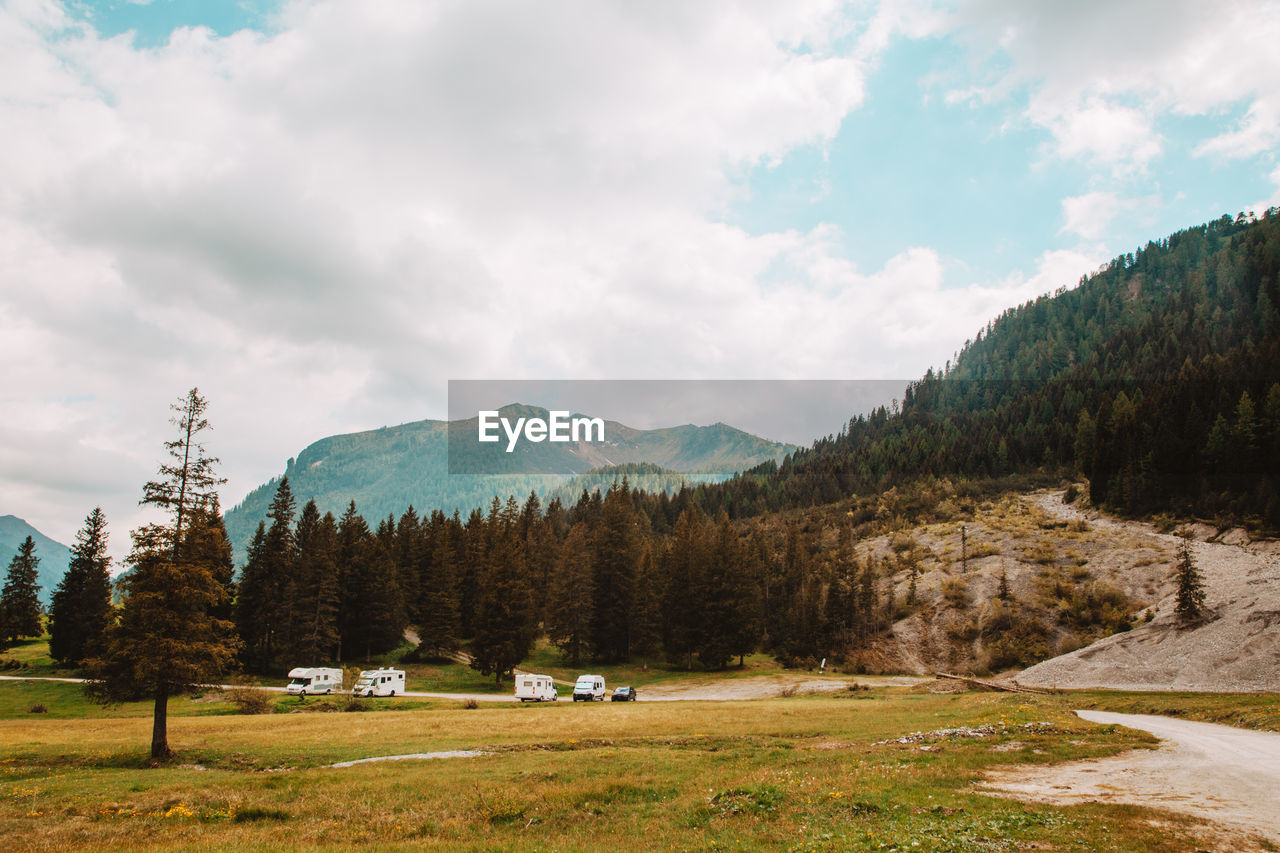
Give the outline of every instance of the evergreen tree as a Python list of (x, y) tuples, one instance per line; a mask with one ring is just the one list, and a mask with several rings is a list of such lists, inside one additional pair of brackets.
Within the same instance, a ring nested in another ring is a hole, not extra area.
[(266, 522), (260, 520), (247, 550), (245, 562), (241, 569), (240, 581), (237, 587), (234, 611), (234, 620), (241, 645), (241, 656), (244, 663), (250, 670), (261, 671), (265, 668), (264, 657), (271, 620), (269, 601), (270, 580), (267, 573), (266, 546)]
[(338, 531), (336, 521), (331, 513), (320, 516), (314, 500), (309, 500), (302, 510), (295, 532), (296, 554), (293, 577), (294, 592), (286, 604), (290, 614), (289, 622), (292, 626), (287, 645), (282, 649), (282, 654), (288, 661), (299, 665), (334, 659), (338, 644), (337, 614), (339, 605), (337, 556)]
[(640, 560), (637, 569), (633, 602), (631, 652), (642, 657), (642, 668), (647, 670), (649, 658), (658, 652), (661, 640), (662, 621), (660, 592), (661, 584), (651, 542), (645, 542), (642, 548)]
[(595, 656), (606, 661), (626, 661), (630, 656), (632, 600), (636, 571), (640, 555), (641, 533), (629, 486), (624, 478), (621, 485), (615, 483), (604, 499), (592, 543), (592, 556), (595, 608), (591, 627), (590, 642)]
[(448, 519), (437, 509), (424, 527), (419, 559), (418, 618), (417, 627), (420, 640), (419, 649), (431, 655), (444, 658), (453, 655), (458, 648), (459, 615), (454, 540), (463, 534), (457, 519)]
[(78, 664), (87, 658), (101, 653), (105, 635), (114, 615), (111, 596), (110, 558), (107, 554), (106, 518), (98, 506), (86, 518), (84, 526), (77, 534), (67, 571), (52, 597), (49, 627), (51, 656), (64, 664)]
[(585, 524), (580, 522), (572, 527), (561, 548), (556, 572), (552, 577), (547, 609), (547, 629), (550, 642), (558, 647), (569, 664), (576, 667), (590, 654), (589, 635), (594, 608), (594, 582)]
[(1185, 625), (1199, 621), (1204, 616), (1205, 596), (1202, 576), (1194, 561), (1191, 551), (1189, 537), (1184, 536), (1179, 546), (1179, 560), (1176, 572), (1177, 589), (1175, 610), (1178, 621)]
[(27, 536), (10, 562), (0, 599), (0, 633), (9, 644), (24, 636), (38, 637), (42, 632), (39, 587), (37, 577), (39, 558), (35, 553), (34, 541), (31, 536)]
[(169, 698), (220, 678), (232, 663), (237, 649), (232, 623), (212, 617), (211, 612), (224, 602), (226, 593), (208, 556), (221, 548), (209, 540), (225, 536), (221, 527), (208, 524), (208, 508), (214, 505), (217, 485), (224, 481), (214, 474), (215, 457), (208, 456), (199, 438), (208, 427), (205, 400), (194, 387), (174, 408), (179, 436), (165, 444), (170, 460), (160, 466), (158, 479), (145, 484), (143, 503), (164, 510), (168, 521), (144, 525), (133, 532), (133, 547), (128, 561), (132, 569), (125, 584), (125, 597), (118, 624), (109, 631), (104, 655), (86, 662), (92, 678), (87, 688), (95, 699), (105, 702), (151, 697), (154, 701), (151, 759), (164, 760), (171, 756), (167, 735), (167, 706)]
[(524, 659), (532, 648), (537, 633), (532, 595), (527, 582), (525, 558), (518, 525), (519, 508), (512, 497), (503, 510), (495, 497), (488, 524), (489, 541), (479, 593), (474, 636), (471, 643), (472, 667), (486, 675), (493, 674), (500, 686), (504, 677)]

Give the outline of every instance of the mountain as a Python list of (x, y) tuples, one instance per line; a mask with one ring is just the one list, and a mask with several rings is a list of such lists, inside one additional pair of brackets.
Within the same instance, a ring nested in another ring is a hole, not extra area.
[(7, 570), (8, 565), (27, 536), (31, 536), (35, 544), (35, 553), (39, 557), (38, 580), (40, 587), (40, 599), (47, 606), (51, 600), (52, 593), (66, 572), (70, 557), (70, 548), (46, 536), (22, 519), (12, 515), (0, 516), (0, 569)]
[(1079, 284), (1009, 310), (988, 324), (942, 371), (931, 371), (908, 388), (899, 411), (880, 410), (852, 420), (840, 435), (819, 441), (778, 468), (767, 465), (706, 491), (705, 509), (724, 508), (737, 517), (831, 502), (851, 493), (867, 494), (923, 478), (986, 479), (1040, 473), (1085, 476), (1093, 504), (1128, 515), (1159, 513), (1229, 519), (1275, 532), (1280, 526), (1280, 344), (1280, 208), (1259, 219), (1225, 217), (1175, 234), (1118, 257)]
[[(504, 453), (505, 440), (479, 451), (475, 443), (454, 444), (453, 470), (498, 471), (516, 469), (521, 473), (450, 473), (450, 433), (475, 436), (477, 419), (455, 421), (427, 420), (320, 439), (289, 460), (284, 471), (299, 506), (314, 497), (320, 510), (340, 515), (351, 500), (370, 521), (401, 514), (410, 504), (421, 513), (440, 508), (447, 514), (486, 507), (495, 495), (525, 497), (532, 490), (549, 497), (576, 498), (583, 488), (606, 487), (616, 477), (628, 476), (634, 487), (652, 491), (678, 488), (681, 482), (718, 482), (737, 472), (766, 462), (775, 464), (798, 448), (751, 435), (721, 422), (708, 426), (684, 425), (645, 431), (605, 420), (605, 443), (523, 443), (513, 455)], [(251, 492), (225, 516), (228, 536), (242, 550), (265, 515), (280, 478), (274, 478)], [(547, 409), (515, 404), (499, 409), (502, 417), (547, 417)]]

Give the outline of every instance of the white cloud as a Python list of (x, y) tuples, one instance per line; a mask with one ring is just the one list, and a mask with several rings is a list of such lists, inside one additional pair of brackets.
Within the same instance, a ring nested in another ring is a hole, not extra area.
[[(949, 286), (946, 260), (927, 247), (902, 249), (877, 270), (860, 270), (848, 260), (839, 230), (829, 226), (754, 235), (722, 221), (743, 190), (738, 176), (804, 146), (826, 144), (863, 100), (866, 73), (895, 35), (937, 32), (938, 17), (914, 4), (886, 4), (859, 25), (841, 1), (483, 4), (315, 0), (287, 5), (274, 35), (179, 29), (163, 47), (142, 49), (74, 23), (53, 0), (15, 0), (0, 10), (0, 351), (7, 368), (0, 403), (9, 417), (0, 438), (0, 506), (65, 542), (95, 503), (104, 505), (122, 552), (142, 483), (158, 464), (170, 401), (197, 384), (211, 401), (211, 450), (222, 458), (230, 502), (281, 469), (286, 458), (322, 435), (444, 414), (445, 379), (499, 377), (908, 378), (919, 374), (1005, 307), (1075, 279), (1098, 261), (1071, 253), (1044, 255), (1034, 273), (963, 288)], [(1114, 139), (1055, 114), (1064, 139), (1089, 156), (1128, 157), (1138, 131)]]
[(954, 98), (1003, 97), (1022, 90), (1027, 96), (1026, 119), (1052, 133), (1054, 155), (1098, 161), (1122, 174), (1145, 168), (1163, 149), (1156, 122), (1164, 116), (1216, 116), (1244, 108), (1239, 128), (1204, 140), (1196, 152), (1231, 157), (1250, 156), (1275, 145), (1280, 136), (1280, 53), (1273, 48), (1280, 38), (1280, 6), (1265, 0), (1234, 0), (1213, 4), (1187, 0), (1089, 0), (1067, 4), (1027, 3), (1020, 0), (969, 0), (953, 15), (952, 24), (977, 56), (998, 59), (985, 86), (955, 93)]
[(1158, 195), (1130, 198), (1122, 198), (1113, 191), (1094, 191), (1063, 199), (1061, 205), (1065, 222), (1059, 234), (1075, 234), (1087, 241), (1100, 241), (1108, 234), (1115, 219), (1123, 215), (1146, 223), (1151, 221), (1153, 212), (1159, 208), (1162, 202)]

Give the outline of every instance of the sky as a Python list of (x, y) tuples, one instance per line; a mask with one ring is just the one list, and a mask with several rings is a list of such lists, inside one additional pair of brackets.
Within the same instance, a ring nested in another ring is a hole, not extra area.
[(195, 385), (210, 400), (208, 449), (221, 459), (226, 507), (283, 470), (287, 459), (323, 436), (445, 415), (449, 379), (908, 379), (943, 364), (1000, 311), (1076, 282), (1115, 255), (1213, 218), (1280, 205), (1280, 6), (1274, 2), (907, 0), (486, 2), (482, 0), (150, 0), (0, 0), (0, 514), (14, 514), (68, 544), (94, 505), (105, 508), (118, 558), (141, 517), (137, 502), (172, 436), (168, 406)]

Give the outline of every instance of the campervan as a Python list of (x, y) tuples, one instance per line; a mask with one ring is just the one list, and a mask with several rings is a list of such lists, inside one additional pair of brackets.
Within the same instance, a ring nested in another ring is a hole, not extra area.
[(558, 694), (551, 676), (539, 674), (520, 673), (515, 676), (515, 697), (523, 702), (534, 701), (558, 701)]
[(576, 681), (573, 694), (573, 701), (604, 701), (606, 688), (604, 678), (599, 675), (580, 675)]
[(396, 669), (361, 670), (360, 676), (352, 690), (352, 695), (359, 697), (372, 697), (404, 695), (405, 689), (405, 671)]
[(286, 693), (293, 695), (303, 695), (330, 694), (342, 688), (343, 678), (342, 670), (338, 668), (310, 667), (294, 667), (288, 674), (290, 681), (286, 688)]

